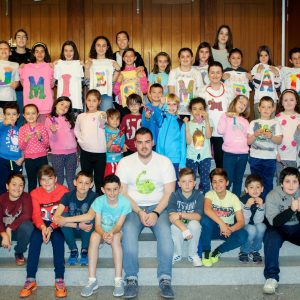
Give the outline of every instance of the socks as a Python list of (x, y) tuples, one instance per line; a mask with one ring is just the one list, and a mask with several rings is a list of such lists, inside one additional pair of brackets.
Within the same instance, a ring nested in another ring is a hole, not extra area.
[(212, 253), (212, 255), (210, 256), (214, 257), (219, 256), (221, 253), (219, 249), (217, 247)]
[(95, 282), (96, 280), (97, 279), (93, 277), (89, 277), (89, 282)]

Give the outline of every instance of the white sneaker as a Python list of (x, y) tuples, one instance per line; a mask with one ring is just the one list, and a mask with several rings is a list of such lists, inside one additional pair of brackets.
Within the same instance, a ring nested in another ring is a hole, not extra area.
[(173, 257), (172, 264), (174, 265), (176, 263), (181, 261), (182, 260), (182, 256), (180, 255), (174, 255)]
[(199, 267), (202, 266), (202, 262), (201, 258), (197, 255), (196, 255), (192, 257), (190, 256), (188, 256), (188, 261), (193, 263), (194, 268), (195, 267)]
[(118, 297), (120, 297), (124, 295), (124, 284), (122, 278), (117, 278), (119, 279), (115, 279), (115, 287), (113, 292), (113, 296)]
[(263, 288), (263, 292), (267, 294), (274, 294), (276, 290), (277, 286), (278, 288), (278, 284), (277, 280), (273, 279), (274, 278), (270, 278), (268, 279), (267, 279)]

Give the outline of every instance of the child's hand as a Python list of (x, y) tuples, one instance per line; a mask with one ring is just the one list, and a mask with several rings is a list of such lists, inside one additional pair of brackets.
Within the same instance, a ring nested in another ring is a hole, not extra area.
[(117, 82), (120, 82), (120, 84), (123, 80), (123, 76), (121, 72), (118, 77)]
[(93, 228), (93, 224), (90, 224), (89, 222), (89, 224), (82, 222), (79, 223), (79, 228), (84, 231), (87, 232), (88, 232)]
[(181, 219), (180, 218), (178, 213), (174, 212), (172, 213), (170, 213), (169, 218), (170, 222), (173, 223), (177, 220)]
[(234, 112), (227, 112), (225, 113), (227, 117), (233, 118), (234, 117), (238, 115)]
[[(9, 235), (7, 231), (6, 229), (6, 231), (3, 235), (2, 237), (2, 241), (1, 243), (2, 247), (8, 249), (10, 252), (11, 246), (11, 234)], [(9, 229), (11, 228), (6, 228)], [(10, 231), (11, 233), (11, 230)]]
[(30, 132), (26, 134), (28, 135), (25, 136), (25, 142), (28, 142), (32, 137), (35, 133), (34, 132)]
[(15, 161), (15, 163), (19, 166), (21, 166), (22, 165), (24, 161), (24, 157), (22, 157)]
[(114, 141), (117, 137), (119, 135), (115, 134), (112, 134), (110, 138), (111, 141)]
[(144, 71), (144, 67), (142, 66), (140, 66), (136, 68), (136, 70), (139, 74), (140, 72), (143, 73)]
[(231, 75), (228, 73), (224, 73), (222, 77), (223, 80), (225, 80), (229, 79)]
[(138, 71), (137, 74), (138, 78), (141, 78), (146, 76), (144, 71)]
[(54, 214), (53, 218), (53, 222), (57, 225), (61, 227), (62, 227), (67, 223), (65, 218), (62, 216), (55, 216)]
[(189, 229), (186, 229), (186, 230), (182, 232), (182, 233), (184, 240), (188, 240), (192, 239), (193, 236)]
[(146, 110), (145, 117), (148, 121), (151, 117), (151, 113), (152, 115), (151, 111), (148, 110), (147, 112)]
[(38, 130), (36, 131), (35, 132), (36, 137), (37, 135), (38, 141), (41, 137), (41, 135), (39, 131)]
[(255, 199), (255, 204), (257, 204), (257, 206), (262, 207), (263, 206), (263, 202), (262, 198), (258, 197), (256, 198)]
[(254, 132), (254, 136), (256, 137), (260, 136), (264, 134), (264, 130), (261, 128), (259, 129)]
[(248, 207), (250, 207), (255, 203), (255, 199), (253, 198), (249, 198), (246, 203), (245, 205)]
[(275, 76), (279, 76), (279, 72), (274, 66), (270, 66), (270, 70)]
[(24, 68), (25, 64), (26, 63), (23, 63), (19, 65), (19, 69), (22, 68), (20, 69)]
[(300, 196), (298, 199), (298, 212), (300, 212)]
[(249, 81), (253, 81), (253, 77), (252, 77), (251, 73), (247, 72), (246, 75), (246, 76)]
[(18, 87), (19, 83), (17, 82), (12, 82), (10, 85), (11, 88), (16, 89)]
[(263, 64), (260, 64), (257, 69), (257, 73), (260, 73), (263, 69), (264, 71), (264, 67)]
[(52, 124), (50, 125), (50, 129), (52, 133), (56, 133), (57, 132), (57, 128), (56, 125)]
[(183, 122), (187, 125), (189, 121), (189, 118), (188, 117), (184, 117)]
[(272, 139), (273, 135), (271, 131), (265, 131), (263, 134), (264, 137), (268, 139)]
[(231, 230), (229, 225), (225, 223), (224, 222), (221, 226), (220, 224), (220, 232), (223, 236), (227, 238), (228, 237), (231, 235)]
[(43, 242), (47, 244), (49, 240), (50, 236), (49, 235), (49, 230), (48, 228), (50, 227), (46, 227), (44, 224), (43, 226), (42, 224), (41, 229), (43, 240)]
[(104, 241), (109, 244), (111, 244), (113, 240), (113, 233), (111, 232), (105, 232), (102, 237), (103, 237)]
[(296, 212), (297, 210), (298, 212), (299, 206), (299, 199), (295, 200), (297, 199), (292, 199), (291, 202), (291, 207), (292, 211)]
[(121, 68), (120, 68), (119, 64), (115, 61), (113, 61), (112, 65), (114, 69), (118, 72), (119, 72)]
[(122, 152), (127, 152), (128, 148), (128, 147), (125, 143), (122, 149), (124, 151)]
[(206, 121), (208, 121), (209, 117), (208, 113), (206, 111), (202, 111), (201, 114), (202, 118)]
[(165, 102), (166, 104), (166, 97), (161, 97), (160, 101), (161, 103), (161, 105), (162, 107)]

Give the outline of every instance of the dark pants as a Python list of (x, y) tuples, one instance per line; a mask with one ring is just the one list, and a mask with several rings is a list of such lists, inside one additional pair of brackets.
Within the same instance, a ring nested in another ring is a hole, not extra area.
[(93, 231), (94, 231), (93, 227), (89, 232), (87, 232), (83, 230), (77, 230), (73, 228), (67, 227), (62, 227), (61, 229), (63, 233), (65, 240), (68, 246), (70, 251), (73, 250), (77, 249), (76, 240), (77, 237), (81, 238), (82, 246), (81, 244), (81, 249), (85, 249), (88, 250), (89, 243), (90, 237)]
[(98, 195), (102, 195), (101, 187), (103, 186), (103, 181), (106, 163), (106, 153), (93, 153), (85, 151), (81, 149), (80, 161), (82, 170), (88, 172), (92, 174), (94, 174), (94, 179), (96, 190), (98, 194)]
[(211, 137), (211, 144), (213, 149), (215, 164), (216, 164), (216, 168), (223, 168), (223, 152), (222, 148), (223, 142), (223, 138), (221, 137)]
[(28, 181), (28, 192), (30, 192), (37, 187), (37, 175), (39, 168), (43, 165), (47, 165), (48, 163), (48, 161), (47, 156), (43, 156), (38, 158), (33, 159), (29, 158), (25, 158), (25, 167), (27, 175)]
[(282, 245), (284, 241), (288, 241), (296, 245), (300, 246), (300, 224), (289, 226), (287, 225), (283, 225), (277, 228), (270, 226), (266, 230), (264, 238), (264, 248), (265, 264), (264, 275), (266, 279), (271, 278), (275, 279), (275, 280), (279, 281), (279, 275), (280, 271), (279, 264), (279, 252)]

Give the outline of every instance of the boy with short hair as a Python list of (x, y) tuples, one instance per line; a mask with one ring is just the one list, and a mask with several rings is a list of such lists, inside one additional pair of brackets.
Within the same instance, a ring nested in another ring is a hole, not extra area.
[(53, 251), (53, 256), (55, 276), (55, 296), (59, 298), (67, 297), (67, 290), (64, 281), (65, 264), (64, 257), (64, 238), (60, 229), (52, 220), (55, 211), (62, 197), (69, 190), (64, 186), (56, 183), (57, 178), (54, 169), (48, 165), (43, 165), (38, 172), (38, 178), (40, 186), (31, 192), (33, 211), (32, 218), (35, 228), (31, 236), (28, 256), (27, 269), (27, 278), (23, 288), (19, 293), (20, 297), (28, 297), (37, 288), (36, 279), (36, 273), (38, 269), (39, 259), (41, 248), (43, 241), (46, 245), (51, 240)]
[(250, 150), (249, 162), (251, 173), (260, 176), (263, 182), (264, 188), (262, 195), (263, 200), (268, 193), (273, 187), (273, 180), (276, 169), (276, 161), (277, 145), (281, 144), (283, 136), (281, 127), (279, 121), (275, 119), (271, 119), (272, 113), (274, 112), (275, 106), (273, 99), (267, 96), (263, 96), (260, 100), (258, 108), (261, 118), (250, 122), (247, 139), (248, 145), (251, 145)]
[(115, 286), (113, 294), (114, 296), (119, 297), (123, 295), (124, 291), (122, 276), (122, 254), (121, 239), (122, 235), (121, 230), (127, 214), (132, 211), (130, 203), (127, 198), (120, 194), (121, 183), (119, 177), (113, 174), (104, 178), (104, 186), (100, 188), (104, 194), (96, 199), (87, 213), (79, 216), (69, 217), (56, 217), (55, 222), (61, 226), (63, 226), (68, 222), (85, 222), (93, 220), (95, 217), (95, 231), (92, 233), (89, 246), (89, 280), (87, 285), (82, 289), (81, 294), (84, 297), (90, 297), (98, 288), (98, 284), (96, 276), (96, 270), (99, 251), (99, 245), (104, 242), (111, 245), (115, 267)]
[[(201, 240), (203, 251), (202, 263), (206, 267), (210, 267), (215, 263), (219, 261), (221, 254), (239, 247), (247, 241), (247, 232), (243, 229), (244, 225), (244, 216), (243, 216), (241, 203), (237, 196), (226, 189), (229, 183), (227, 172), (221, 168), (217, 168), (211, 171), (210, 176), (212, 190), (205, 194), (204, 205), (204, 212), (205, 214), (201, 221), (202, 229)], [(211, 248), (211, 240), (215, 238), (224, 240), (226, 241), (219, 246), (210, 254)]]
[(179, 189), (171, 194), (167, 210), (168, 210), (170, 222), (172, 223), (171, 228), (172, 237), (174, 244), (174, 248), (173, 263), (180, 261), (182, 258), (182, 248), (184, 240), (188, 240), (189, 245), (188, 256), (188, 260), (196, 267), (200, 267), (202, 264), (201, 260), (197, 253), (199, 240), (201, 232), (201, 226), (199, 222), (203, 213), (203, 203), (204, 197), (200, 191), (194, 189), (196, 184), (195, 175), (192, 169), (188, 168), (182, 168), (179, 173)]
[[(80, 171), (76, 176), (73, 183), (76, 189), (63, 195), (59, 205), (56, 210), (55, 216), (59, 216), (63, 214), (65, 216), (78, 216), (87, 213), (91, 205), (97, 196), (95, 192), (90, 189), (93, 187), (93, 176), (85, 171)], [(93, 230), (93, 224), (85, 222), (73, 222), (71, 223), (66, 223), (64, 227), (61, 228), (66, 242), (70, 251), (70, 256), (68, 260), (68, 265), (76, 265), (78, 261), (78, 249), (76, 243), (76, 237), (81, 237), (81, 252), (80, 265), (88, 265), (88, 250), (89, 240)]]
[(245, 229), (248, 233), (248, 238), (247, 242), (240, 247), (239, 260), (240, 262), (247, 263), (251, 260), (255, 263), (262, 263), (262, 258), (259, 251), (262, 247), (262, 243), (266, 227), (267, 226), (263, 223), (264, 219), (265, 211), (265, 205), (263, 199), (261, 198), (261, 194), (264, 188), (263, 183), (260, 177), (256, 175), (249, 175), (246, 179), (245, 184), (245, 188), (246, 194), (240, 198), (243, 205), (243, 210), (245, 222)]

